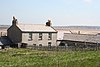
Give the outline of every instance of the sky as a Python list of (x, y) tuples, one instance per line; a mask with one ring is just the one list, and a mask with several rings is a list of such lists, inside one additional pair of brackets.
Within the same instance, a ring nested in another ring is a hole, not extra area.
[(21, 21), (21, 23), (38, 24), (45, 24), (49, 18), (52, 22), (52, 25), (55, 26), (59, 25), (62, 26), (62, 25), (65, 26), (100, 26), (100, 0), (0, 0), (0, 24), (5, 25), (11, 25), (12, 21), (12, 16), (15, 16), (20, 24)]

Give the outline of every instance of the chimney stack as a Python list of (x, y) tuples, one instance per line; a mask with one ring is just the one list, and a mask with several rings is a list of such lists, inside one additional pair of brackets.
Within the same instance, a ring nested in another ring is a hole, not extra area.
[(51, 26), (51, 20), (48, 20), (48, 22), (46, 22), (46, 26)]
[(14, 25), (18, 24), (18, 23), (17, 19), (13, 16), (12, 25)]
[(80, 30), (79, 32), (78, 30), (78, 34), (81, 34)]

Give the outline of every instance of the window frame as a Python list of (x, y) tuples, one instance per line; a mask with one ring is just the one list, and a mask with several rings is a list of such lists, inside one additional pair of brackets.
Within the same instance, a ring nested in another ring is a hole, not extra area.
[(28, 41), (32, 41), (33, 39), (33, 33), (29, 33), (28, 40)]
[(33, 44), (33, 46), (38, 46), (35, 44)]
[(39, 47), (42, 47), (42, 44), (39, 44)]
[(39, 33), (39, 40), (42, 40), (43, 34), (44, 33)]
[(52, 40), (52, 33), (48, 33), (48, 40)]
[(51, 47), (52, 45), (52, 43), (50, 42), (48, 42), (48, 47)]

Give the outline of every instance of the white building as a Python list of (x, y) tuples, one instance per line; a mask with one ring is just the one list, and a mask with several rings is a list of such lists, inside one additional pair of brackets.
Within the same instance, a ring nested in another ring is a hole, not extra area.
[(14, 18), (12, 22), (11, 28), (10, 26), (8, 30), (7, 33), (8, 31), (8, 36), (11, 41), (15, 44), (20, 44), (21, 46), (22, 47), (27, 46), (25, 45), (30, 46), (56, 46), (57, 36), (57, 31), (51, 26), (46, 25), (42, 24), (18, 24), (17, 19)]

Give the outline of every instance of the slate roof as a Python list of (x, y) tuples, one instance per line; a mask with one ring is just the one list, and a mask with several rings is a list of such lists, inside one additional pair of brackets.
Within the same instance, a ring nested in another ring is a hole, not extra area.
[(64, 34), (65, 33), (72, 34), (70, 33), (77, 34), (80, 32), (80, 34), (82, 34), (86, 35), (84, 34), (89, 35), (96, 35), (100, 33), (100, 26), (53, 26), (55, 30), (56, 29), (58, 31), (57, 36), (57, 40), (63, 40)]
[(0, 37), (0, 45), (5, 45), (6, 46), (12, 44), (12, 43), (7, 36), (4, 36)]
[(17, 24), (17, 25), (21, 31), (26, 32), (58, 32), (54, 29), (52, 28), (54, 27), (43, 25), (45, 24)]
[(100, 43), (100, 35), (91, 35), (79, 34), (66, 34), (65, 32), (63, 39), (64, 40), (77, 41), (86, 42), (99, 43)]
[(100, 30), (100, 26), (52, 26), (56, 29), (62, 30), (69, 29), (73, 29), (86, 30)]

